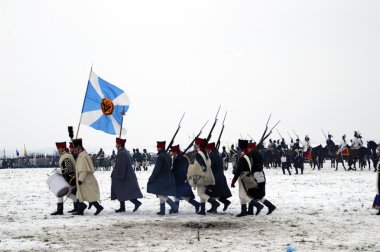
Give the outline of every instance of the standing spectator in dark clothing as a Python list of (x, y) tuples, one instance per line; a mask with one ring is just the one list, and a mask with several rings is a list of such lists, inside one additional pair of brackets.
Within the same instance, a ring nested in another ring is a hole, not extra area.
[(223, 149), (221, 157), (222, 157), (223, 162), (223, 166), (224, 170), (228, 170), (229, 159), (229, 155), (227, 151), (226, 152), (226, 147), (224, 146), (221, 148)]
[(137, 147), (135, 155), (136, 163), (136, 169), (137, 171), (141, 171), (142, 161), (143, 163), (143, 157), (142, 153), (140, 153), (138, 148)]
[(111, 174), (111, 200), (120, 200), (120, 208), (117, 210), (115, 210), (116, 213), (125, 212), (125, 201), (131, 201), (134, 205), (133, 213), (138, 210), (142, 203), (136, 199), (144, 197), (143, 196), (139, 187), (138, 181), (134, 171), (133, 172), (131, 157), (129, 152), (125, 148), (125, 139), (116, 138), (116, 147), (118, 151), (116, 158), (116, 163)]
[(284, 151), (282, 151), (281, 161), (281, 165), (284, 176), (285, 174), (285, 170), (287, 170), (289, 175), (291, 175), (291, 173), (289, 167), (289, 163), (287, 159), (286, 153), (285, 149)]
[(143, 156), (143, 165), (144, 171), (147, 171), (148, 169), (149, 164), (150, 166), (150, 161), (151, 157), (149, 153), (148, 154), (146, 149), (143, 149), (142, 158)]

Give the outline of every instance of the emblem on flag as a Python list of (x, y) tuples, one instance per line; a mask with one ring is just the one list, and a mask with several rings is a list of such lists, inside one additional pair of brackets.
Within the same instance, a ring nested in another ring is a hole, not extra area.
[[(97, 76), (94, 72), (91, 71), (82, 110), (81, 123), (113, 135), (119, 134), (122, 123), (122, 117), (129, 108), (129, 98), (125, 92), (119, 88)], [(126, 134), (126, 130), (122, 128), (122, 134)]]

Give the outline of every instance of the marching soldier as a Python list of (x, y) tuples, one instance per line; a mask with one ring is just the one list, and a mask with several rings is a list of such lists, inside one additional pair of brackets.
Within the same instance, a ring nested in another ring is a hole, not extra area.
[(162, 142), (157, 142), (157, 148), (158, 154), (154, 169), (148, 181), (147, 188), (148, 193), (156, 194), (158, 196), (160, 203), (160, 211), (156, 214), (161, 215), (165, 215), (165, 201), (171, 208), (170, 213), (175, 213), (179, 211), (172, 199), (167, 196), (176, 196), (175, 180), (174, 176), (171, 170), (172, 160), (170, 156), (165, 150), (165, 146), (166, 142), (164, 141)]
[(200, 207), (200, 203), (195, 200), (195, 197), (189, 184), (187, 180), (187, 176), (188, 168), (190, 162), (189, 158), (182, 153), (178, 144), (173, 146), (171, 146), (170, 150), (172, 154), (173, 158), (173, 164), (172, 171), (175, 178), (176, 183), (176, 187), (175, 204), (178, 210), (179, 208), (180, 200), (185, 200), (195, 207), (195, 212), (197, 213)]
[(211, 160), (205, 149), (206, 145), (206, 139), (196, 138), (195, 141), (195, 147), (196, 151), (195, 158), (193, 162), (189, 167), (187, 177), (190, 185), (196, 189), (201, 202), (200, 207), (200, 211), (197, 213), (201, 215), (206, 215), (205, 206), (206, 201), (212, 205), (212, 212), (215, 212), (220, 205), (217, 201), (206, 194), (206, 186), (215, 185), (215, 179), (212, 171), (211, 164)]
[[(266, 191), (265, 193), (266, 180), (263, 168), (262, 159), (258, 151), (258, 150), (254, 144), (248, 144), (248, 152), (251, 153), (252, 162), (252, 166), (251, 173), (252, 173), (254, 178), (257, 183), (257, 188), (253, 188), (251, 194), (250, 194), (255, 200), (259, 201), (263, 204), (268, 208), (268, 212), (267, 215), (271, 214), (276, 208), (269, 200), (265, 199)], [(253, 208), (254, 204), (249, 204), (248, 214), (253, 215)], [(259, 211), (263, 208), (258, 208), (256, 214), (257, 215)]]
[(263, 208), (261, 204), (250, 196), (249, 193), (254, 187), (257, 187), (257, 183), (253, 179), (251, 172), (252, 160), (248, 152), (248, 140), (238, 140), (238, 145), (242, 152), (238, 161), (237, 168), (234, 173), (234, 176), (231, 185), (233, 189), (237, 180), (239, 184), (239, 195), (241, 206), (241, 212), (235, 217), (242, 217), (248, 215), (247, 206), (247, 202), (249, 205), (249, 207), (252, 212), (249, 212), (250, 215), (253, 215), (253, 207), (257, 207), (256, 215), (258, 215)]
[[(56, 145), (58, 151), (60, 156), (59, 163), (60, 168), (62, 176), (63, 176), (70, 186), (70, 190), (66, 196), (70, 198), (73, 202), (74, 206), (74, 209), (70, 211), (67, 212), (71, 213), (76, 212), (77, 208), (77, 198), (75, 194), (75, 186), (76, 182), (75, 177), (75, 161), (73, 157), (69, 152), (69, 151), (66, 146), (66, 142), (57, 142)], [(58, 197), (57, 210), (57, 211), (52, 213), (51, 215), (63, 215), (63, 197)]]
[(117, 210), (115, 210), (116, 213), (125, 212), (125, 201), (131, 201), (134, 205), (133, 213), (138, 210), (142, 203), (136, 199), (144, 197), (143, 196), (139, 187), (138, 181), (134, 171), (132, 167), (132, 162), (130, 154), (125, 148), (126, 139), (116, 138), (116, 147), (118, 151), (117, 153), (115, 165), (111, 174), (111, 200), (119, 200), (120, 204), (120, 208)]
[(86, 205), (82, 202), (87, 201), (89, 202), (89, 210), (93, 206), (97, 209), (94, 215), (98, 215), (104, 208), (98, 202), (100, 199), (100, 193), (98, 183), (94, 175), (95, 170), (91, 158), (83, 147), (82, 139), (73, 139), (74, 151), (77, 155), (76, 166), (76, 180), (78, 203), (78, 209), (75, 215), (83, 215)]
[[(211, 185), (207, 186), (206, 194), (213, 198), (217, 199), (224, 204), (223, 211), (226, 211), (231, 202), (227, 199), (232, 196), (231, 192), (228, 186), (226, 178), (224, 174), (223, 162), (222, 158), (219, 153), (215, 146), (215, 143), (210, 143), (206, 145), (206, 150), (211, 160), (211, 167), (215, 180), (215, 185)], [(218, 209), (211, 209), (206, 212), (211, 212), (216, 213)]]

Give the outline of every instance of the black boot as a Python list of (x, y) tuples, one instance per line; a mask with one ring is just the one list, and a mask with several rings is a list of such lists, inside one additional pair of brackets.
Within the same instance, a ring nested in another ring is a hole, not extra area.
[(250, 215), (254, 215), (254, 214), (253, 210), (255, 206), (257, 209), (255, 216), (256, 215), (258, 215), (261, 211), (263, 209), (263, 205), (258, 202), (257, 200), (253, 199), (252, 199), (249, 204), (248, 209), (248, 213), (246, 214)]
[(237, 216), (236, 214), (236, 217), (240, 217), (247, 216), (247, 205), (245, 204), (241, 204), (241, 214), (240, 212)]
[(87, 207), (87, 205), (85, 203), (81, 202), (77, 202), (78, 209), (77, 210), (74, 214), (73, 212), (73, 215), (84, 215), (84, 211)]
[(63, 215), (63, 203), (57, 203), (57, 211), (50, 214), (53, 215)]
[(202, 215), (206, 215), (205, 208), (205, 202), (201, 202), (203, 203), (200, 203), (200, 210), (201, 211), (197, 212), (197, 214)]
[(160, 211), (156, 213), (158, 214), (156, 215), (165, 215), (165, 203), (160, 203)]
[(133, 210), (133, 212), (137, 211), (142, 204), (141, 202), (136, 199), (132, 199), (134, 200), (130, 200), (135, 206)]
[(76, 202), (73, 202), (74, 209), (73, 209), (69, 211), (68, 212), (68, 213), (72, 213), (77, 212), (78, 208), (78, 201), (79, 203), (78, 199)]
[(96, 213), (95, 211), (94, 215), (98, 215), (104, 208), (104, 207), (100, 205), (96, 200), (95, 202), (92, 202), (89, 204), (93, 203), (92, 204), (96, 209)]
[(380, 208), (379, 211), (376, 215), (380, 215)]
[(180, 201), (174, 201), (174, 204), (177, 210), (176, 212), (173, 212), (171, 208), (169, 211), (169, 214), (176, 213), (180, 212), (179, 211), (179, 207)]
[(174, 201), (172, 199), (168, 198), (166, 201), (171, 208), (169, 211), (169, 214), (173, 214), (178, 213), (179, 201), (177, 206)]
[(193, 198), (191, 198), (188, 202), (195, 207), (196, 213), (198, 213), (200, 207), (200, 203), (198, 202)]
[(229, 206), (231, 203), (227, 198), (221, 198), (218, 200), (224, 204), (223, 211), (226, 211)]
[(89, 202), (89, 203), (88, 209), (92, 209), (90, 208), (94, 205), (93, 202)]
[(114, 211), (117, 213), (121, 212), (125, 212), (125, 201), (120, 201), (120, 208)]
[(266, 200), (265, 199), (263, 203), (267, 208), (268, 206), (268, 211), (267, 215), (271, 214), (276, 208), (270, 201)]
[(217, 209), (220, 205), (220, 203), (215, 200), (216, 199), (210, 198), (209, 197), (208, 202), (212, 204), (212, 208), (210, 210), (211, 213), (217, 213)]

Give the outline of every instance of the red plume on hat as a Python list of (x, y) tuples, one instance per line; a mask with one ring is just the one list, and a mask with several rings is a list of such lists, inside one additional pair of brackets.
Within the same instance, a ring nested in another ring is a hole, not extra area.
[(125, 145), (126, 139), (116, 138), (116, 144), (119, 144), (123, 146)]
[(66, 146), (66, 142), (56, 142), (56, 145), (57, 149), (66, 149), (67, 147)]
[(160, 148), (165, 149), (166, 141), (157, 141), (157, 148)]
[(74, 148), (74, 146), (73, 142), (70, 142), (69, 144), (69, 148), (72, 149)]
[(179, 145), (174, 145), (170, 147), (170, 151), (174, 153), (180, 154), (180, 149)]

